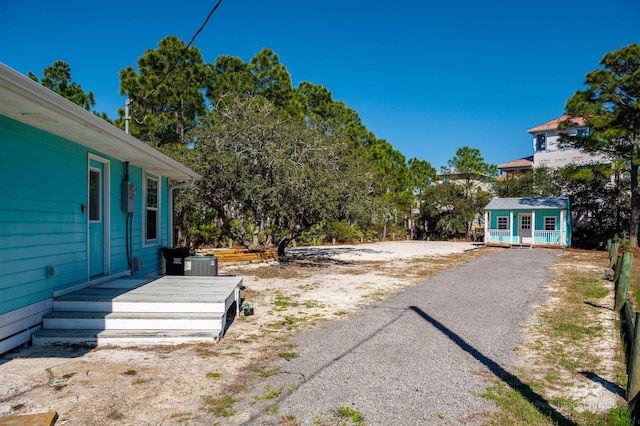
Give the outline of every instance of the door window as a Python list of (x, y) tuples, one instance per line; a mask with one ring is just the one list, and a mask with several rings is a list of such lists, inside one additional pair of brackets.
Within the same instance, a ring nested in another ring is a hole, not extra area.
[(101, 185), (101, 171), (98, 169), (90, 169), (89, 178), (89, 220), (93, 222), (97, 222), (101, 221), (101, 194), (102, 190)]

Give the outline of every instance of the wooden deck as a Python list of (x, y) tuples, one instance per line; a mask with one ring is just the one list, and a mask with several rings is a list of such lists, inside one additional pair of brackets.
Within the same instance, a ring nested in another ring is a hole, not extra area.
[(61, 344), (112, 345), (176, 344), (185, 342), (218, 341), (223, 336), (229, 315), (238, 314), (242, 281), (241, 277), (163, 276), (155, 279), (131, 277), (117, 279), (97, 286), (83, 289), (54, 299), (52, 312), (43, 318), (43, 329), (32, 337), (33, 345)]

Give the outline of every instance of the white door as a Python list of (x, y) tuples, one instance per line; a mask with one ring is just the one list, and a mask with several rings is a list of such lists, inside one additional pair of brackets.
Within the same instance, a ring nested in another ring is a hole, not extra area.
[(519, 238), (521, 244), (532, 244), (532, 218), (531, 214), (519, 214)]

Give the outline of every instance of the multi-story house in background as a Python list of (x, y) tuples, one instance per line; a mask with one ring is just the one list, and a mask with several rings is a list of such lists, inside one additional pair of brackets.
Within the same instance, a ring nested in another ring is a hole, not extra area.
[[(610, 161), (606, 156), (589, 154), (580, 149), (559, 147), (561, 133), (579, 137), (588, 135), (589, 131), (584, 118), (576, 117), (571, 118), (563, 114), (563, 116), (532, 128), (527, 132), (533, 136), (532, 142), (533, 156), (531, 156), (501, 164), (498, 167), (502, 178), (514, 177), (519, 173), (527, 172), (533, 168), (543, 166), (557, 168), (566, 166), (571, 164), (576, 165), (599, 164), (606, 163)], [(572, 127), (565, 128), (560, 124), (569, 120), (576, 125)]]
[[(579, 117), (571, 117), (564, 115), (561, 117), (535, 127), (527, 131), (533, 136), (533, 167), (543, 166), (556, 168), (571, 165), (584, 165), (588, 164), (609, 162), (604, 156), (597, 156), (587, 153), (582, 150), (573, 148), (563, 148), (559, 145), (561, 134), (566, 134), (579, 137), (589, 135), (589, 129), (586, 125), (586, 119)], [(571, 128), (562, 128), (562, 123), (570, 121), (574, 124)]]

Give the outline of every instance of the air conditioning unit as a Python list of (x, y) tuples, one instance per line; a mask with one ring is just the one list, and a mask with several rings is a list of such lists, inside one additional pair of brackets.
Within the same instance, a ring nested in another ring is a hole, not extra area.
[(218, 276), (218, 259), (213, 256), (189, 256), (184, 259), (184, 276)]

